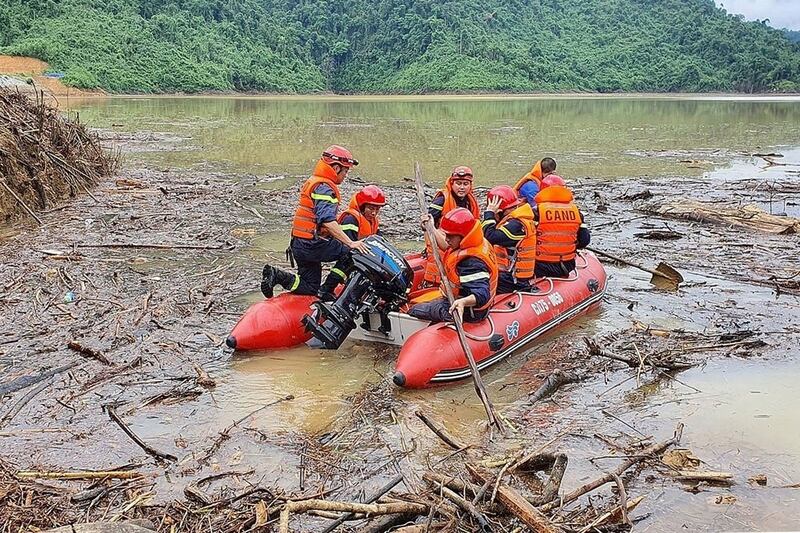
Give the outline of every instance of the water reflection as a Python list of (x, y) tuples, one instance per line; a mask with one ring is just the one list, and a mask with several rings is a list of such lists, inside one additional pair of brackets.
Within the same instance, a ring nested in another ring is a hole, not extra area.
[(584, 176), (607, 178), (635, 175), (699, 175), (701, 171), (679, 163), (687, 154), (700, 152), (707, 158), (727, 161), (733, 151), (754, 151), (779, 144), (800, 142), (800, 105), (795, 101), (713, 101), (693, 99), (578, 98), (409, 100), (405, 99), (285, 99), (223, 97), (219, 98), (116, 98), (76, 103), (83, 119), (93, 125), (125, 131), (153, 130), (191, 137), (191, 149), (135, 156), (167, 165), (192, 166), (202, 162), (231, 170), (261, 173), (306, 174), (322, 146), (335, 142), (351, 147), (363, 164), (356, 169), (361, 176), (377, 182), (396, 182), (410, 175), (414, 160), (422, 160), (427, 177), (444, 176), (455, 163), (471, 164), (479, 180), (488, 185), (515, 179), (528, 170), (533, 160), (545, 154), (555, 157), (566, 177)]

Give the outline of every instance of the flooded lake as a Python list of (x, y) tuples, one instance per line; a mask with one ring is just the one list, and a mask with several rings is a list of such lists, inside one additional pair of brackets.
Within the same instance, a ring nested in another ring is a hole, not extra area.
[[(280, 257), (288, 242), (288, 221), (258, 200), (257, 192), (294, 187), (328, 143), (347, 145), (361, 162), (354, 174), (368, 182), (404, 186), (419, 159), (429, 183), (437, 183), (458, 163), (474, 167), (478, 187), (514, 182), (544, 155), (557, 159), (559, 175), (595, 186), (613, 180), (616, 193), (675, 182), (689, 197), (738, 199), (737, 191), (776, 181), (800, 186), (800, 97), (711, 97), (465, 97), (377, 98), (141, 97), (98, 99), (65, 103), (91, 126), (111, 131), (123, 149), (126, 168), (188, 169), (199, 174), (223, 173), (225, 183), (246, 183), (243, 204), (256, 207), (266, 216), (246, 225), (256, 233), (236, 250), (204, 251), (182, 263), (195, 295), (202, 283), (222, 283), (202, 275), (230, 262), (242, 289), (225, 296), (223, 320), (231, 323), (247, 305), (262, 298), (247, 276), (259, 271), (266, 257)], [(733, 261), (713, 256), (718, 235), (701, 224), (670, 224), (689, 236), (675, 247), (687, 284), (677, 293), (653, 290), (646, 273), (609, 265), (608, 296), (600, 308), (567, 324), (483, 373), (495, 407), (524, 421), (513, 441), (539, 445), (566, 426), (558, 446), (571, 456), (563, 487), (576, 488), (620, 463), (601, 459), (587, 466), (585, 459), (610, 453), (591, 437), (598, 431), (621, 438), (629, 434), (665, 439), (680, 421), (686, 424), (683, 443), (705, 462), (702, 469), (734, 472), (733, 487), (693, 487), (661, 477), (631, 484), (635, 493), (648, 495), (634, 515), (651, 514), (635, 531), (717, 531), (800, 530), (800, 488), (780, 488), (800, 482), (800, 411), (796, 407), (800, 362), (800, 298), (706, 274)], [(277, 398), (295, 396), (252, 417), (248, 435), (275, 436), (298, 448), (303, 439), (322, 442), (335, 423), (353, 409), (353, 397), (391, 376), (397, 350), (349, 341), (337, 352), (301, 348), (239, 355), (201, 343), (224, 338), (227, 331), (208, 331), (201, 320), (181, 345), (190, 358), (196, 345), (205, 357), (203, 366), (217, 381), (217, 389), (186, 404), (157, 406), (125, 414), (134, 431), (163, 449), (181, 448), (180, 467), (191, 463), (195, 446), (216, 438), (221, 429)], [(708, 362), (669, 377), (636, 384), (634, 368), (602, 372), (531, 409), (524, 400), (550, 370), (549, 362), (564, 357), (566, 341), (621, 332), (636, 323), (704, 336), (743, 328), (761, 332), (768, 345), (763, 357), (744, 353), (710, 355)], [(402, 466), (419, 465), (443, 450), (426, 428), (413, 434), (414, 410), (423, 410), (465, 441), (479, 445), (485, 438), (484, 412), (469, 381), (420, 391), (390, 389), (392, 423), (375, 422), (387, 449), (403, 450)], [(255, 446), (239, 433), (212, 461), (212, 472), (250, 466), (287, 491), (297, 489), (298, 455), (272, 442)], [(633, 231), (654, 227), (642, 213), (623, 211), (603, 214), (608, 220), (594, 228), (593, 245), (604, 248), (628, 242), (634, 250), (654, 251), (632, 237)], [(84, 451), (123, 465), (129, 458), (128, 443), (85, 442)], [(73, 443), (65, 441), (38, 452), (37, 459), (85, 468), (87, 460), (60, 458)], [(781, 195), (760, 205), (768, 212), (798, 216), (799, 196)], [(150, 263), (139, 270), (168, 279), (171, 264), (156, 253), (142, 252)], [(158, 478), (159, 490), (179, 496), (184, 480)], [(788, 265), (797, 265), (796, 237), (786, 236), (784, 257)], [(105, 426), (76, 418), (76, 423), (88, 434)], [(766, 474), (768, 487), (753, 487), (746, 478)], [(386, 461), (387, 456), (369, 452), (369, 467)], [(744, 238), (724, 226), (716, 230), (735, 241)], [(420, 245), (410, 235), (400, 245), (405, 251)], [(217, 228), (213, 213), (207, 214), (210, 233)], [(594, 208), (600, 202), (588, 197), (579, 199)], [(779, 164), (767, 165), (759, 153), (767, 156)], [(165, 185), (174, 174), (163, 173)]]
[(255, 97), (181, 98), (151, 98), (143, 97), (85, 101), (70, 106), (92, 125), (124, 132), (153, 131), (166, 135), (161, 147), (169, 152), (156, 154), (134, 154), (132, 158), (167, 166), (214, 168), (257, 174), (299, 175), (307, 173), (322, 147), (335, 143), (349, 147), (361, 163), (354, 173), (371, 182), (396, 184), (413, 174), (413, 161), (420, 160), (428, 181), (439, 181), (457, 164), (472, 165), (478, 185), (494, 185), (515, 180), (529, 170), (535, 160), (547, 155), (557, 159), (559, 173), (568, 178), (610, 179), (629, 176), (700, 175), (720, 164), (726, 165), (750, 153), (800, 146), (800, 99), (789, 97), (732, 100), (728, 98), (618, 98), (588, 97), (534, 98), (331, 98), (259, 98)]

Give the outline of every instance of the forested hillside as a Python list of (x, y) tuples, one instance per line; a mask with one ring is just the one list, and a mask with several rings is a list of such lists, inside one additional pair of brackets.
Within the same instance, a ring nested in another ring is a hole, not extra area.
[(288, 0), (5, 0), (0, 6), (0, 52), (37, 57), (50, 63), (52, 70), (66, 72), (65, 82), (83, 88), (102, 88), (117, 92), (150, 92), (220, 90), (284, 92), (398, 92), (403, 93), (485, 91), (800, 91), (800, 47), (779, 30), (724, 13), (712, 0)]

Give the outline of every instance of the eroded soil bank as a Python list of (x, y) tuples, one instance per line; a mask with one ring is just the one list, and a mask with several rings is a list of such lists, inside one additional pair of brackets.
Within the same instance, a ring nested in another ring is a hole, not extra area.
[[(653, 215), (661, 206), (698, 199), (713, 210), (753, 203), (767, 211), (797, 214), (799, 161), (769, 156), (747, 160), (755, 172), (771, 163), (786, 164), (778, 179), (637, 177), (600, 184), (578, 178), (572, 180), (599, 249), (651, 267), (663, 260), (679, 270), (687, 281), (675, 292), (650, 285), (648, 274), (610, 262), (609, 294), (601, 308), (544, 338), (485, 373), (488, 391), (509, 429), (506, 438), (488, 430), (481, 407), (469, 383), (413, 392), (399, 390), (388, 381), (396, 348), (348, 343), (337, 353), (300, 348), (267, 354), (231, 354), (221, 342), (247, 304), (258, 299), (259, 272), (265, 259), (281, 262), (292, 205), (302, 176), (247, 175), (127, 164), (117, 177), (69, 203), (40, 214), (43, 227), (15, 227), (0, 244), (2, 419), (0, 430), (0, 532), (102, 519), (149, 518), (159, 531), (240, 531), (276, 528), (284, 501), (314, 498), (355, 502), (402, 474), (390, 497), (428, 506), (431, 526), (473, 532), (483, 520), (459, 508), (423, 476), (437, 473), (470, 482), (463, 463), (473, 463), (493, 476), (504, 472), (502, 484), (535, 501), (547, 482), (511, 468), (526, 451), (564, 453), (569, 459), (559, 490), (562, 497), (633, 457), (648, 455), (622, 478), (628, 501), (646, 497), (630, 515), (638, 531), (800, 529), (798, 417), (792, 403), (798, 371), (798, 234), (772, 234), (749, 227)], [(391, 203), (381, 214), (388, 237), (409, 249), (419, 246), (416, 203), (410, 185), (385, 187)], [(580, 531), (620, 500), (611, 483), (547, 515), (557, 528)], [(479, 513), (495, 531), (514, 531), (523, 526), (501, 500), (480, 504)], [(104, 131), (105, 139), (126, 151), (158, 149), (171, 143), (153, 132), (124, 137)], [(645, 454), (648, 445), (669, 439), (679, 421), (685, 424), (681, 446), (692, 451), (663, 462), (661, 453)], [(530, 397), (555, 368), (583, 378), (532, 404)], [(132, 479), (53, 480), (41, 472), (136, 471)], [(414, 414), (421, 410), (469, 449), (448, 448)], [(332, 519), (306, 514), (292, 514), (291, 531), (323, 531)], [(731, 473), (733, 482), (713, 483), (675, 474), (679, 471)], [(338, 530), (387, 530), (380, 517), (343, 524)], [(110, 417), (111, 413), (154, 450), (145, 453)], [(703, 160), (704, 153), (650, 154), (684, 160)], [(346, 197), (359, 185), (355, 179), (343, 188)], [(38, 471), (27, 479), (19, 471)]]

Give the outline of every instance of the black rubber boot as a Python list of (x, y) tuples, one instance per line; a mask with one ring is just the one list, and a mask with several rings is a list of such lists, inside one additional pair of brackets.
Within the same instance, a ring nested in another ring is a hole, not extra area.
[(276, 283), (276, 269), (268, 264), (264, 266), (262, 273), (262, 279), (260, 287), (263, 295), (267, 298), (272, 298), (274, 295), (274, 286)]
[(334, 291), (338, 284), (338, 277), (334, 277), (333, 275), (329, 275), (324, 282), (320, 287), (317, 294), (318, 299), (322, 302), (333, 302), (336, 298)]
[(274, 280), (275, 284), (281, 285), (284, 289), (289, 290), (294, 286), (296, 279), (297, 275), (278, 268), (273, 268), (274, 276)]

